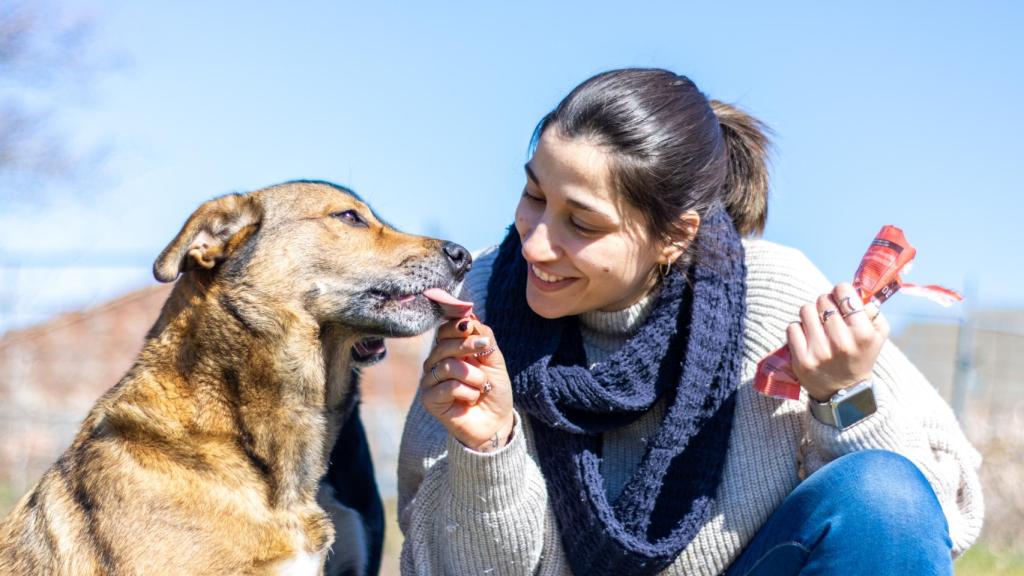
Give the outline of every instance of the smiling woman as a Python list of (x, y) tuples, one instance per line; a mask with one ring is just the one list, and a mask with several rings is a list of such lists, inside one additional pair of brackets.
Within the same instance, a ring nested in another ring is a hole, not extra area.
[[(531, 161), (525, 166), (527, 182), (515, 214), (515, 226), (522, 240), (522, 255), (530, 265), (526, 296), (532, 310), (547, 318), (557, 318), (591, 310), (610, 311), (622, 310), (635, 303), (656, 284), (658, 264), (671, 265), (682, 252), (683, 242), (670, 242), (665, 247), (653, 242), (641, 210), (626, 202), (614, 190), (610, 168), (611, 158), (592, 142), (582, 139), (570, 139), (551, 129), (540, 136)], [(700, 223), (696, 211), (685, 214), (683, 234), (691, 239)]]
[[(688, 78), (664, 70), (626, 69), (599, 74), (574, 89), (537, 127), (513, 226), (499, 246), (479, 254), (462, 293), (481, 316), (451, 320), (439, 328), (406, 423), (399, 466), (400, 523), (406, 536), (402, 557), (403, 574), (654, 575), (906, 573), (951, 574), (951, 554), (959, 554), (976, 539), (982, 520), (976, 455), (935, 390), (886, 339), (889, 327), (883, 315), (857, 314), (850, 284), (831, 285), (798, 251), (750, 237), (764, 228), (767, 203), (767, 131), (756, 119), (727, 104), (707, 99)], [(804, 391), (797, 401), (777, 401), (760, 396), (750, 385), (758, 359), (787, 344)], [(818, 420), (817, 404), (851, 402), (866, 407), (852, 427)]]

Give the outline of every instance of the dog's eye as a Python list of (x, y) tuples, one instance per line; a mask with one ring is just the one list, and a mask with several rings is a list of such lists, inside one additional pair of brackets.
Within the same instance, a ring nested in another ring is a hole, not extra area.
[(348, 210), (339, 212), (332, 213), (331, 216), (351, 225), (364, 227), (367, 226), (367, 222), (354, 210)]

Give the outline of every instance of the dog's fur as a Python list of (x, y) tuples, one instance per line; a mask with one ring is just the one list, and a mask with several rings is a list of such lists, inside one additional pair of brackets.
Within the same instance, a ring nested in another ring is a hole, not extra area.
[[(160, 281), (179, 279), (131, 370), (93, 408), (70, 447), (0, 525), (0, 574), (104, 574), (320, 574), (336, 531), (325, 508), (333, 508), (340, 525), (355, 526), (345, 509), (318, 490), (334, 440), (352, 406), (352, 372), (359, 358), (352, 348), (369, 337), (417, 335), (434, 326), (442, 316), (439, 308), (419, 294), (429, 286), (454, 291), (469, 265), (469, 255), (458, 245), (400, 233), (381, 221), (350, 191), (328, 183), (300, 181), (212, 200), (198, 209), (153, 265)], [(333, 549), (340, 551), (361, 542), (338, 541)]]

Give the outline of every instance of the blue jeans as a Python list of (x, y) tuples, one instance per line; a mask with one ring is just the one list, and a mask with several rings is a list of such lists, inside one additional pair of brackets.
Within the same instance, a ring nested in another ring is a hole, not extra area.
[(935, 494), (922, 474), (909, 460), (893, 452), (870, 450), (857, 452), (836, 459), (807, 478), (782, 503), (726, 572), (727, 576), (763, 576), (859, 574), (874, 576), (899, 575), (952, 575), (951, 543), (945, 518)]

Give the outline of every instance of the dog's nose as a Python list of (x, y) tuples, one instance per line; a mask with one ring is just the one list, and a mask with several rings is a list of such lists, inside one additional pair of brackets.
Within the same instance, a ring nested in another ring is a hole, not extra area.
[(472, 260), (470, 253), (465, 248), (458, 244), (451, 242), (445, 242), (443, 246), (443, 250), (450, 262), (456, 275), (460, 276), (469, 270)]

